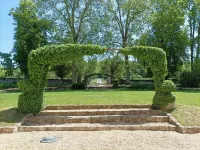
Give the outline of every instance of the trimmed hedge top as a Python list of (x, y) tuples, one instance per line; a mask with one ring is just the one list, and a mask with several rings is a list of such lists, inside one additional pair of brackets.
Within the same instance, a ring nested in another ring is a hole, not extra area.
[(105, 47), (101, 47), (97, 45), (93, 45), (89, 44), (88, 45), (74, 44), (63, 44), (61, 45), (56, 45), (46, 46), (36, 49), (38, 50), (33, 51), (29, 54), (28, 63), (28, 67), (30, 79), (34, 79), (38, 80), (37, 74), (38, 70), (37, 71), (38, 67), (36, 66), (53, 65), (59, 64), (63, 63), (63, 64), (74, 59), (82, 57), (86, 55), (101, 54), (105, 52), (106, 50), (106, 48)]

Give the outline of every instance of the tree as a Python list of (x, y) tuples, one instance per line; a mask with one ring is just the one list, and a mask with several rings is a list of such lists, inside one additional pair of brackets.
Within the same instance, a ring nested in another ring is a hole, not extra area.
[[(49, 15), (45, 16), (52, 19), (51, 20), (55, 22), (58, 28), (57, 29), (57, 33), (62, 40), (62, 42), (73, 43), (83, 43), (81, 38), (82, 34), (82, 32), (87, 26), (86, 22), (90, 20), (89, 15), (90, 17), (91, 11), (91, 6), (94, 1), (95, 0), (56, 0), (48, 1), (38, 0), (34, 0), (41, 9), (42, 7), (41, 11), (49, 10), (49, 11), (45, 12)], [(76, 61), (75, 58), (72, 62), (72, 83), (76, 83), (77, 82), (76, 67)]]
[(4, 77), (12, 76), (13, 74), (14, 65), (11, 57), (11, 54), (5, 53), (1, 53), (0, 51), (0, 64), (3, 68), (0, 70), (4, 70)]
[[(120, 46), (124, 48), (124, 47), (128, 46), (128, 43), (134, 43), (130, 40), (133, 40), (133, 35), (136, 36), (138, 32), (138, 29), (141, 28), (141, 19), (142, 15), (147, 8), (148, 4), (148, 1), (144, 0), (107, 0), (105, 3), (105, 4), (108, 8), (108, 12), (110, 13), (112, 22), (113, 22), (111, 26), (114, 33), (116, 34), (112, 34), (118, 36), (120, 35), (120, 42), (118, 42)], [(130, 76), (129, 67), (128, 56), (125, 56), (126, 76), (126, 84), (129, 84), (130, 82)]]
[(96, 73), (97, 69), (98, 61), (97, 63), (97, 59), (94, 55), (93, 57), (89, 57), (87, 58), (87, 62), (85, 71), (85, 75), (88, 75)]
[(124, 60), (123, 60), (121, 55), (114, 55), (112, 56), (107, 58), (100, 62), (101, 70), (102, 73), (108, 74), (117, 78), (118, 79), (122, 78), (124, 74), (124, 68), (125, 70), (124, 66), (125, 68), (124, 64)]
[(51, 70), (55, 72), (56, 76), (62, 79), (63, 81), (64, 77), (66, 77), (68, 75), (71, 70), (71, 68), (69, 64), (68, 65), (64, 64), (63, 65), (59, 65), (53, 66)]
[[(200, 57), (199, 56), (199, 50), (200, 44), (199, 46), (200, 36), (199, 38), (200, 34), (200, 9), (197, 8), (200, 6), (197, 2), (198, 1), (192, 0), (186, 0), (188, 17), (189, 29), (190, 48), (190, 53), (191, 67), (192, 71), (193, 69), (195, 54), (195, 48), (196, 50), (196, 58)], [(197, 37), (196, 35), (197, 32)]]
[(17, 63), (19, 65), (20, 69), (24, 74), (25, 78), (28, 78), (28, 74), (27, 61), (29, 53), (39, 47), (43, 46), (47, 44), (47, 30), (48, 30), (50, 26), (50, 22), (48, 20), (40, 19), (38, 18), (37, 13), (37, 9), (33, 2), (30, 0), (21, 0), (19, 6), (20, 7), (12, 8), (9, 15), (12, 15), (15, 22), (14, 25), (16, 25), (15, 29), (15, 33), (14, 37), (15, 41), (13, 51), (14, 55), (14, 59)]
[(173, 77), (180, 68), (182, 65), (186, 55), (186, 49), (188, 45), (187, 31), (184, 27), (185, 20), (184, 17), (185, 14), (183, 5), (181, 1), (173, 0), (167, 0), (169, 1), (161, 0), (157, 0), (155, 1), (151, 1), (153, 2), (152, 7), (152, 15), (150, 21), (151, 21), (150, 25), (151, 25), (150, 29), (145, 32), (141, 37), (139, 43), (141, 43), (148, 46), (153, 46), (161, 48), (166, 52), (168, 66), (169, 76)]

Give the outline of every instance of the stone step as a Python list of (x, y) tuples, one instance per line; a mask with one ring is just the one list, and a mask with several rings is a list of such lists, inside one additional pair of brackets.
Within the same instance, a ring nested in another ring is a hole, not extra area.
[(176, 126), (172, 125), (168, 123), (142, 123), (138, 124), (124, 123), (108, 123), (98, 124), (80, 123), (70, 123), (70, 124), (52, 125), (31, 126), (19, 126), (18, 128), (18, 132), (22, 132), (41, 131), (96, 131), (115, 130), (144, 130), (161, 131), (176, 131)]
[(169, 121), (169, 117), (167, 116), (162, 116), (144, 115), (104, 115), (102, 116), (39, 116), (26, 118), (24, 119), (22, 124), (25, 125), (27, 125), (33, 123), (42, 125), (49, 124), (57, 124), (74, 123), (95, 123), (114, 122), (153, 122), (167, 122)]
[(151, 105), (143, 104), (145, 105), (75, 105), (59, 106), (48, 106), (44, 109), (47, 110), (66, 110), (81, 109), (122, 109), (126, 108), (124, 109), (129, 108), (151, 108)]
[(88, 116), (105, 115), (137, 115), (141, 114), (145, 115), (145, 114), (164, 115), (162, 111), (154, 110), (153, 110), (149, 108), (130, 108), (126, 109), (89, 109), (71, 110), (45, 110), (36, 115), (39, 116), (44, 116), (48, 115), (55, 116)]

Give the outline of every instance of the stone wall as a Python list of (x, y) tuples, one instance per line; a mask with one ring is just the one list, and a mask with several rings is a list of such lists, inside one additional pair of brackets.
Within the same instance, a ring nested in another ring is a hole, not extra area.
[[(67, 86), (71, 84), (72, 84), (72, 83), (71, 79), (64, 79), (63, 81), (60, 79), (48, 79), (48, 87), (61, 86), (59, 85)], [(0, 83), (5, 83), (12, 84), (13, 83), (14, 84), (21, 80), (24, 80), (21, 78), (0, 78)]]

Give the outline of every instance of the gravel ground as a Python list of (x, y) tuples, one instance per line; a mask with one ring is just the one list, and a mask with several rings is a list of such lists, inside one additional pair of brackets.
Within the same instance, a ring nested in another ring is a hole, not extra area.
[[(0, 150), (8, 149), (9, 150), (15, 149), (22, 150), (44, 150), (42, 149), (51, 150), (60, 150), (69, 149), (71, 150), (78, 149), (101, 150), (130, 150), (128, 149), (137, 150), (200, 150), (200, 134), (182, 134), (175, 132), (148, 131), (97, 131), (93, 132), (93, 131), (88, 132), (84, 131), (61, 131), (59, 132), (32, 132), (22, 133), (4, 134), (0, 134)], [(46, 136), (50, 136), (50, 135), (58, 137), (58, 141), (53, 143), (40, 143), (40, 139)]]

